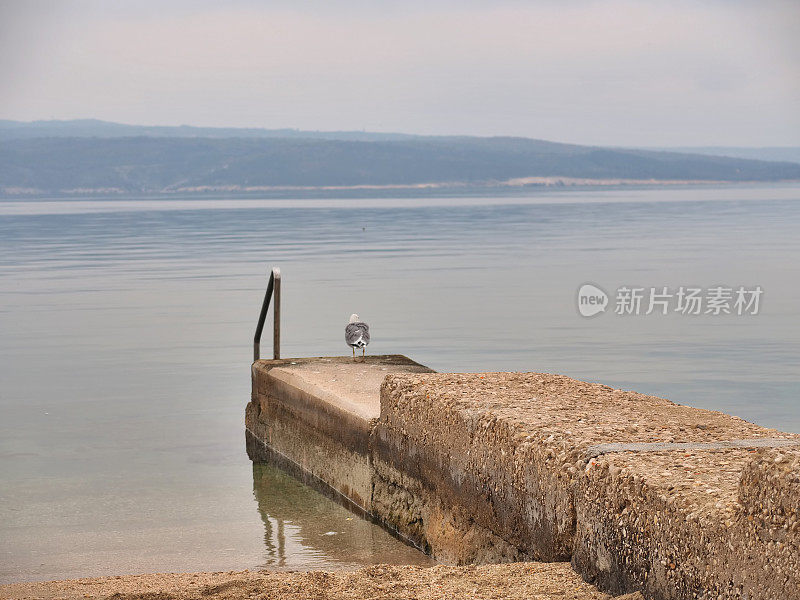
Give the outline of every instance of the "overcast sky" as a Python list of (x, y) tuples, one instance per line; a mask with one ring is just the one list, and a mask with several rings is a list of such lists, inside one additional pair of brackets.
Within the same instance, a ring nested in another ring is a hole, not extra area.
[(487, 1), (405, 0), (401, 2), (361, 1), (205, 1), (148, 2), (0, 0), (0, 118), (20, 120), (93, 118), (137, 124), (392, 131), (431, 134), (516, 135), (569, 142), (614, 145), (800, 145), (800, 1), (572, 1)]

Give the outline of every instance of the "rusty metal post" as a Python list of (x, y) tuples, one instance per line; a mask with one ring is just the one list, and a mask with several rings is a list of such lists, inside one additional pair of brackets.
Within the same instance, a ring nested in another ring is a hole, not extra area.
[(274, 333), (273, 352), (274, 358), (279, 358), (280, 354), (280, 268), (274, 267), (271, 272), (261, 310), (254, 338), (254, 361), (260, 360), (260, 343), (265, 322), (270, 302), (274, 292), (275, 298), (273, 335)]
[(274, 280), (274, 297), (275, 299), (273, 307), (274, 320), (273, 329), (273, 359), (280, 359), (280, 303), (281, 281), (281, 273), (279, 268), (275, 267), (272, 271), (272, 277)]

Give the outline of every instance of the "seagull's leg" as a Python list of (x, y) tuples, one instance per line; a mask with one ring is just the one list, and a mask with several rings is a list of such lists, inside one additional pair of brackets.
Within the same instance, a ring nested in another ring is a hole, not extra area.
[(365, 361), (365, 347), (366, 346), (362, 347), (362, 360)]
[(355, 352), (355, 348), (353, 345), (352, 349), (353, 353), (353, 359), (355, 363), (356, 357)]

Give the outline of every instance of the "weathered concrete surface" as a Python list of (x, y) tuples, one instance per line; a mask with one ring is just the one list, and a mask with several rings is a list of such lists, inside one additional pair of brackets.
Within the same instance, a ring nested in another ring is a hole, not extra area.
[(397, 357), (370, 356), (365, 362), (355, 362), (348, 358), (322, 358), (315, 360), (292, 361), (288, 364), (274, 365), (275, 361), (264, 361), (258, 364), (258, 368), (267, 368), (268, 377), (287, 386), (292, 386), (303, 391), (324, 403), (353, 414), (365, 420), (377, 419), (380, 415), (380, 387), (386, 375), (393, 372), (429, 372), (430, 370), (408, 360), (401, 360)]
[(737, 531), (732, 545), (740, 543), (747, 549), (748, 557), (754, 560), (738, 573), (738, 581), (742, 582), (744, 572), (754, 573), (743, 582), (743, 589), (752, 590), (750, 597), (755, 598), (764, 590), (774, 597), (800, 597), (800, 449), (781, 449), (766, 451), (748, 463), (743, 472), (739, 482), (739, 501), (741, 508), (741, 517), (737, 521)]
[(706, 450), (693, 452), (665, 452), (646, 456), (629, 453), (605, 456), (590, 463), (579, 481), (576, 547), (573, 562), (579, 570), (607, 590), (643, 589), (649, 597), (692, 598), (700, 591), (709, 598), (800, 598), (800, 578), (797, 524), (800, 507), (800, 490), (787, 455), (796, 454), (799, 450), (781, 450), (781, 464), (774, 463), (773, 450)]
[[(246, 409), (246, 426), (252, 437), (247, 443), (251, 458), (260, 459), (269, 453), (278, 454), (286, 465), (293, 465), (328, 485), (332, 491), (349, 499), (357, 508), (369, 513), (372, 493), (372, 470), (370, 462), (370, 435), (380, 412), (380, 386), (387, 373), (423, 373), (431, 370), (403, 356), (368, 356), (365, 361), (354, 362), (351, 357), (322, 357), (256, 361), (252, 367), (253, 390), (251, 400)], [(266, 444), (269, 448), (259, 448), (256, 439)]]
[[(382, 410), (373, 441), (375, 467), (383, 486), (405, 488), (416, 500), (405, 516), (399, 509), (388, 513), (400, 531), (419, 529), (426, 535), (431, 526), (414, 522), (444, 505), (453, 516), (451, 538), (461, 539), (480, 528), (501, 538), (494, 560), (522, 557), (543, 560), (572, 560), (579, 573), (615, 594), (642, 589), (648, 598), (800, 598), (800, 581), (797, 568), (797, 509), (800, 499), (792, 447), (772, 451), (746, 441), (770, 439), (780, 443), (798, 443), (800, 437), (757, 426), (729, 415), (677, 405), (666, 400), (552, 375), (525, 373), (398, 375), (388, 376), (382, 388)], [(603, 444), (651, 444), (655, 441), (676, 449), (660, 451), (652, 447), (623, 452), (605, 447), (605, 454), (591, 458)], [(446, 540), (427, 537), (434, 555), (450, 555)], [(709, 449), (707, 444), (736, 440), (735, 448)], [(770, 452), (781, 452), (787, 463), (768, 463)], [(484, 547), (466, 558), (479, 560), (492, 554)], [(775, 484), (782, 491), (773, 498), (769, 492)]]

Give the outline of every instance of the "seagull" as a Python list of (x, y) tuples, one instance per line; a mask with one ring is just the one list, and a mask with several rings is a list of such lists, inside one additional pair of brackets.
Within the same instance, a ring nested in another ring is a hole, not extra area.
[(362, 322), (357, 314), (352, 314), (348, 324), (345, 329), (345, 340), (348, 345), (352, 347), (353, 351), (353, 359), (356, 360), (355, 349), (358, 348), (362, 349), (362, 357), (365, 357), (365, 347), (369, 344), (370, 340), (369, 327), (366, 323)]

